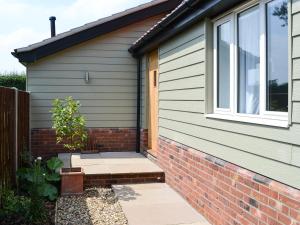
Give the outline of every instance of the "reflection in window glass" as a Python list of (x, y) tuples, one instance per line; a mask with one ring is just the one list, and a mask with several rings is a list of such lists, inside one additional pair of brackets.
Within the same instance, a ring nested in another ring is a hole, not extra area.
[(238, 86), (238, 113), (255, 114), (259, 114), (259, 101), (260, 97), (259, 94), (260, 89), (259, 85), (260, 75), (260, 54), (259, 41), (260, 35), (259, 16), (259, 12), (258, 7), (253, 7), (243, 12), (238, 15)]
[(217, 107), (220, 108), (229, 108), (230, 106), (230, 44), (231, 40), (230, 36), (231, 36), (230, 22), (227, 22), (217, 27), (217, 57), (218, 55), (217, 64)]
[(270, 2), (266, 5), (267, 21), (267, 88), (267, 94), (266, 111), (277, 111), (288, 112), (288, 26), (287, 21), (288, 17), (287, 12), (287, 0), (275, 0)]

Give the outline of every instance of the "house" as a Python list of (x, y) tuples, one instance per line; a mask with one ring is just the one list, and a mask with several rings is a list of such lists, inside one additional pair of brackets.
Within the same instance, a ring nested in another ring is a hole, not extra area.
[[(55, 133), (51, 128), (52, 124), (50, 111), (53, 99), (58, 98), (64, 98), (71, 95), (82, 103), (82, 110), (87, 120), (87, 125), (90, 129), (90, 134), (93, 138), (91, 146), (102, 150), (119, 151), (128, 151), (136, 149), (137, 99), (137, 61), (128, 51), (132, 43), (136, 40), (168, 13), (177, 6), (180, 0), (156, 0), (79, 27), (24, 48), (17, 49), (12, 53), (27, 68), (27, 91), (31, 91), (31, 149), (34, 154), (45, 157), (53, 155), (64, 150), (61, 146), (56, 144)], [(55, 25), (53, 25), (52, 33), (55, 34)], [(55, 19), (51, 17), (52, 25)]]
[[(126, 61), (115, 65), (111, 65), (114, 60), (98, 61), (92, 58), (87, 65), (81, 64), (84, 57), (77, 54), (96, 54), (96, 51), (87, 53), (92, 46), (110, 49), (112, 40), (120, 41), (120, 36), (115, 37), (113, 31), (73, 47), (69, 47), (53, 54), (49, 52), (47, 45), (40, 43), (48, 54), (39, 59), (39, 54), (33, 55), (21, 49), (15, 51), (14, 55), (27, 64), (28, 82), (28, 90), (32, 92), (32, 145), (43, 143), (43, 138), (48, 135), (50, 124), (49, 105), (51, 99), (65, 95), (71, 95), (82, 101), (84, 111), (89, 119), (89, 127), (95, 127), (95, 132), (104, 137), (110, 136), (118, 146), (108, 146), (107, 150), (127, 150), (136, 144), (136, 151), (142, 150), (153, 157), (165, 172), (167, 182), (183, 196), (213, 224), (300, 224), (300, 41), (300, 0), (256, 0), (252, 1), (232, 0), (187, 0), (170, 7), (150, 22), (145, 20), (138, 23), (148, 31), (141, 35), (136, 35), (137, 40), (128, 48), (132, 58), (126, 54)], [(102, 69), (105, 79), (97, 80), (94, 71)], [(84, 84), (85, 73), (90, 74), (90, 81)], [(37, 140), (39, 134), (44, 132), (41, 140)], [(125, 81), (125, 77), (131, 77), (131, 81)]]

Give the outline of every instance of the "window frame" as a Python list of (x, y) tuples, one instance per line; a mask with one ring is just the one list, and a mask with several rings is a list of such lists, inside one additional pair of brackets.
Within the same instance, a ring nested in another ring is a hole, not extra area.
[(229, 15), (220, 19), (214, 23), (213, 33), (214, 33), (213, 37), (214, 37), (213, 43), (214, 47), (213, 52), (214, 70), (213, 68), (214, 74), (214, 80), (213, 78), (214, 84), (214, 112), (222, 114), (225, 113), (233, 113), (233, 104), (232, 99), (234, 95), (234, 89), (232, 89), (233, 85), (234, 75), (234, 66), (232, 62), (233, 59), (234, 61), (234, 47), (233, 43), (234, 37), (234, 33), (231, 33), (230, 37), (231, 41), (230, 48), (230, 87), (229, 94), (230, 98), (229, 109), (227, 108), (219, 108), (217, 107), (218, 101), (218, 67), (218, 37), (217, 32), (218, 34), (218, 27), (228, 22), (230, 23), (230, 28), (232, 29), (234, 28), (234, 24), (232, 20), (233, 19), (233, 15)]
[[(245, 122), (275, 126), (284, 127), (288, 127), (288, 116), (290, 111), (289, 107), (288, 112), (268, 111), (266, 108), (267, 94), (267, 41), (266, 8), (267, 4), (274, 0), (253, 0), (232, 10), (225, 15), (219, 17), (213, 20), (213, 113), (205, 115), (208, 117)], [(260, 88), (259, 99), (260, 97), (259, 115), (250, 114), (238, 113), (237, 109), (238, 103), (238, 45), (237, 47), (238, 39), (238, 14), (258, 5), (258, 7), (260, 18), (260, 50)], [(230, 45), (230, 109), (217, 108), (218, 92), (218, 67), (218, 52), (217, 37), (218, 27), (227, 22), (231, 23), (232, 42)], [(289, 73), (288, 70), (288, 83), (290, 87)]]

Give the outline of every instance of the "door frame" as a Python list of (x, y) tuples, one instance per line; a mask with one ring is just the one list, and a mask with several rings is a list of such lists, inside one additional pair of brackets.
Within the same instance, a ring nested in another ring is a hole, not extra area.
[[(158, 146), (158, 112), (159, 90), (159, 57), (158, 53), (159, 53), (158, 49), (155, 49), (147, 55), (147, 71), (148, 103), (148, 108), (147, 112), (148, 116), (148, 144), (147, 153), (148, 153), (156, 158)], [(155, 93), (154, 95), (150, 95), (154, 93), (152, 91), (156, 92)], [(151, 62), (152, 59), (155, 62)], [(150, 90), (154, 88), (156, 89), (154, 90)], [(151, 115), (154, 113), (154, 116)], [(150, 77), (153, 76), (152, 78)]]

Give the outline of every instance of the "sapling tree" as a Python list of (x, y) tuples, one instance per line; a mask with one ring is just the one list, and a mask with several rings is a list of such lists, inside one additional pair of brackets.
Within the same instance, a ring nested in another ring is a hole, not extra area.
[(71, 152), (70, 161), (70, 170), (72, 167), (72, 151), (78, 150), (82, 149), (85, 145), (87, 140), (87, 134), (85, 118), (81, 115), (79, 111), (80, 107), (80, 102), (75, 100), (70, 96), (63, 100), (59, 99), (55, 99), (53, 102), (53, 107), (51, 111), (52, 113), (53, 124), (52, 128), (56, 130), (56, 140), (58, 144), (61, 144)]

